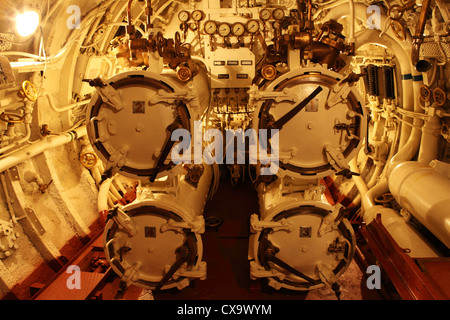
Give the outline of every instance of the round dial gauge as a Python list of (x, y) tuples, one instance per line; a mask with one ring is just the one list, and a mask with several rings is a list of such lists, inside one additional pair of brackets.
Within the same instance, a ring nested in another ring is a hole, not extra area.
[(217, 29), (217, 26), (215, 22), (211, 20), (209, 20), (205, 22), (204, 29), (205, 33), (211, 35), (215, 33)]
[(196, 10), (192, 12), (192, 19), (196, 21), (200, 21), (202, 20), (204, 16), (203, 11), (199, 10)]
[(180, 11), (178, 15), (178, 19), (182, 22), (187, 22), (190, 18), (190, 13), (184, 10), (182, 11)]
[(243, 35), (245, 31), (245, 26), (241, 23), (237, 22), (239, 23), (235, 23), (232, 27), (232, 31), (233, 35), (234, 35), (238, 37)]
[(278, 8), (274, 10), (272, 14), (274, 19), (278, 20), (282, 20), (285, 16), (285, 14), (283, 10), (284, 9)]
[(251, 33), (255, 33), (259, 31), (260, 26), (258, 21), (256, 20), (249, 20), (247, 23), (247, 31)]
[(271, 12), (267, 9), (262, 9), (259, 14), (260, 19), (264, 21), (266, 21), (270, 19), (271, 17)]
[(225, 23), (221, 23), (218, 28), (218, 32), (220, 36), (225, 37), (229, 36), (231, 32), (231, 28), (229, 24)]

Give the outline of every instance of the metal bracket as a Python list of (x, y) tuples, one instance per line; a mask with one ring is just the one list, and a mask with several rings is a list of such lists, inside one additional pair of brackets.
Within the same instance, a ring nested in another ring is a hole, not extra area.
[(280, 272), (275, 269), (265, 270), (263, 266), (258, 265), (255, 261), (251, 261), (250, 264), (250, 275), (252, 279), (261, 278), (269, 278), (276, 277), (281, 281), (283, 281), (286, 276), (286, 275)]
[(137, 262), (125, 269), (124, 273), (121, 279), (121, 281), (125, 282), (127, 286), (134, 281), (139, 278), (139, 270), (141, 267), (143, 262), (139, 261)]
[(137, 229), (135, 225), (129, 216), (118, 206), (117, 206), (110, 210), (110, 212), (111, 218), (124, 230), (130, 235), (132, 236), (137, 233)]
[(182, 221), (179, 222), (172, 219), (169, 219), (167, 223), (163, 224), (161, 227), (161, 232), (165, 232), (169, 230), (173, 230), (177, 232), (182, 232), (184, 228), (185, 229), (190, 229), (193, 233), (200, 234), (204, 233), (205, 231), (205, 222), (203, 216), (197, 216), (194, 220), (190, 222)]
[(158, 103), (164, 102), (169, 104), (173, 104), (176, 100), (182, 100), (189, 101), (195, 99), (196, 96), (189, 90), (180, 90), (173, 93), (167, 93), (167, 92), (163, 90), (159, 90), (156, 95), (151, 98), (148, 103), (148, 105), (154, 105)]
[(341, 171), (345, 169), (349, 169), (349, 167), (346, 162), (345, 159), (344, 155), (338, 150), (329, 145), (326, 145), (325, 148), (326, 154), (328, 161), (337, 172)]
[(346, 99), (352, 88), (351, 87), (348, 82), (342, 83), (342, 81), (346, 78), (344, 78), (334, 86), (332, 90), (330, 90), (330, 91), (327, 102), (328, 107), (332, 107), (339, 103), (341, 101), (345, 99)]
[(322, 263), (318, 263), (320, 264), (317, 264), (317, 269), (320, 277), (322, 281), (323, 282), (329, 286), (331, 287), (334, 283), (336, 283), (338, 279), (332, 270), (323, 264)]
[(341, 208), (343, 208), (342, 204), (339, 203), (334, 206), (333, 211), (328, 214), (328, 215), (324, 217), (318, 231), (319, 235), (323, 235), (330, 231), (334, 229), (337, 229), (337, 227), (341, 221), (343, 216), (339, 219), (337, 219), (341, 210)]
[(355, 82), (359, 80), (359, 78), (364, 74), (357, 74), (350, 72), (335, 85), (332, 90), (330, 90), (327, 102), (328, 107), (333, 107), (342, 100), (346, 99), (352, 88)]
[(291, 231), (294, 227), (285, 219), (284, 218), (278, 221), (263, 221), (259, 220), (259, 218), (257, 214), (252, 214), (251, 217), (250, 224), (251, 232), (253, 233), (260, 232), (264, 229), (270, 228), (274, 230), (275, 231), (284, 230)]
[(20, 181), (20, 177), (17, 166), (14, 166), (9, 169), (9, 170), (12, 182), (13, 181)]
[(248, 91), (249, 95), (249, 104), (253, 104), (255, 101), (264, 100), (273, 100), (277, 102), (287, 101), (296, 103), (300, 101), (300, 99), (296, 94), (292, 93), (292, 90), (287, 88), (285, 89), (281, 92), (266, 92), (259, 90), (257, 86), (253, 85)]
[(32, 223), (38, 233), (42, 236), (46, 231), (43, 227), (36, 215), (33, 209), (29, 208), (25, 208), (26, 215), (31, 223)]
[(95, 87), (97, 91), (103, 102), (109, 105), (118, 111), (124, 108), (123, 102), (118, 91), (112, 87), (109, 83), (106, 82), (103, 76), (99, 76), (101, 77), (94, 79), (91, 85)]
[[(202, 280), (206, 279), (207, 271), (207, 266), (206, 262), (202, 261), (201, 261), (196, 269), (188, 270), (186, 268), (186, 264), (182, 265), (172, 276), (173, 279), (176, 280), (180, 277), (194, 278), (198, 278)], [(168, 273), (171, 267), (170, 265), (166, 265), (165, 268), (165, 273)]]

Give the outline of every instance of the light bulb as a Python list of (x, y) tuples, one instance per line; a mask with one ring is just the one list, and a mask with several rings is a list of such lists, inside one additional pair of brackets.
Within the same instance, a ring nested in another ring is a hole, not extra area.
[(16, 18), (16, 25), (17, 33), (22, 37), (27, 37), (31, 35), (35, 32), (39, 25), (40, 19), (39, 15), (36, 11), (30, 10), (17, 15)]

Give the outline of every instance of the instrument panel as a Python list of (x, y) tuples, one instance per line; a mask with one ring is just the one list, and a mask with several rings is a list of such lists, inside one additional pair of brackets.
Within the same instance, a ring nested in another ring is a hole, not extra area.
[(193, 31), (200, 31), (205, 35), (213, 36), (216, 35), (224, 38), (230, 36), (241, 37), (247, 35), (254, 35), (262, 30), (266, 30), (266, 22), (272, 22), (268, 24), (274, 28), (279, 27), (282, 20), (288, 17), (285, 10), (281, 8), (261, 8), (257, 17), (250, 17), (245, 20), (232, 23), (214, 20), (215, 19), (205, 19), (208, 15), (203, 11), (198, 9), (191, 11), (183, 10), (179, 12), (178, 19), (181, 23), (180, 28), (183, 32), (188, 28)]

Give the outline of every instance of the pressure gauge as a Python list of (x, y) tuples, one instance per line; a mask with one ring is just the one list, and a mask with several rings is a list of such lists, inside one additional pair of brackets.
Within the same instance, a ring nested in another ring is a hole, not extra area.
[(257, 33), (259, 30), (260, 26), (258, 21), (256, 20), (249, 20), (247, 23), (247, 31), (251, 33)]
[(196, 10), (192, 12), (192, 19), (195, 21), (201, 21), (204, 17), (203, 11), (199, 10)]
[(190, 19), (190, 15), (189, 12), (188, 12), (184, 10), (181, 11), (180, 11), (178, 15), (178, 19), (182, 22), (186, 22)]
[(211, 20), (209, 20), (205, 22), (204, 29), (205, 33), (211, 35), (215, 33), (217, 29), (217, 26), (215, 22)]
[(270, 19), (271, 17), (271, 12), (267, 9), (265, 8), (260, 11), (259, 16), (261, 20), (266, 21)]
[(243, 35), (245, 31), (245, 27), (242, 23), (238, 22), (234, 24), (233, 24), (232, 28), (232, 32), (235, 36), (239, 37)]
[(272, 15), (275, 20), (282, 20), (285, 16), (284, 10), (280, 8), (278, 8), (273, 11)]
[(225, 37), (229, 36), (231, 32), (231, 28), (229, 24), (227, 23), (221, 23), (218, 28), (218, 34), (223, 37)]

